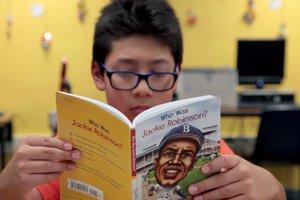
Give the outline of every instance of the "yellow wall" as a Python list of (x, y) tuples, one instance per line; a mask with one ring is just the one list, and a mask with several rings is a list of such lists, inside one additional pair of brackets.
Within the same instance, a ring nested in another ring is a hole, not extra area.
[[(187, 1), (171, 0), (177, 12), (182, 24), (184, 35), (185, 48), (184, 61), (184, 66), (194, 67), (201, 66), (206, 66), (219, 67), (225, 65), (235, 67), (236, 61), (236, 42), (237, 38), (277, 38), (281, 24), (285, 23), (287, 25), (288, 37), (286, 51), (286, 69), (285, 78), (280, 89), (289, 89), (294, 90), (298, 93), (300, 89), (296, 84), (299, 83), (297, 74), (300, 74), (300, 68), (297, 67), (300, 63), (298, 56), (300, 37), (300, 25), (298, 22), (300, 15), (299, 11), (300, 7), (300, 2), (296, 1), (290, 1), (282, 0), (282, 6), (277, 10), (273, 10), (269, 9), (269, 4), (270, 0), (256, 0), (254, 9), (257, 16), (251, 25), (244, 22), (242, 18), (247, 9), (247, 1), (227, 0), (185, 0)], [(197, 14), (198, 22), (193, 26), (186, 24), (187, 12), (190, 8)], [(299, 102), (299, 97), (296, 101)]]
[[(93, 0), (85, 0), (88, 13), (85, 23), (78, 22), (77, 13), (77, 4), (80, 0), (66, 0), (60, 1), (42, 0), (38, 1), (28, 0), (19, 1), (15, 0), (0, 0), (0, 89), (1, 93), (0, 104), (0, 110), (14, 112), (14, 121), (15, 133), (19, 135), (27, 133), (49, 133), (48, 120), (48, 112), (55, 107), (55, 92), (58, 88), (61, 66), (60, 61), (63, 55), (69, 59), (68, 72), (67, 76), (73, 87), (73, 92), (79, 94), (99, 99), (104, 100), (104, 95), (96, 90), (90, 77), (90, 68), (93, 30), (95, 21), (98, 16), (100, 8), (108, 2), (108, 0), (97, 1)], [(277, 37), (281, 23), (287, 23), (288, 35), (286, 70), (285, 80), (280, 88), (294, 90), (296, 94), (300, 92), (299, 81), (300, 67), (300, 60), (299, 56), (300, 26), (298, 22), (300, 15), (300, 1), (292, 1), (282, 0), (283, 5), (277, 10), (269, 10), (268, 5), (271, 0), (259, 0), (255, 1), (256, 18), (250, 26), (241, 19), (247, 8), (247, 0), (169, 0), (174, 7), (180, 19), (184, 36), (184, 67), (195, 67), (204, 66), (219, 67), (225, 65), (235, 67), (236, 57), (236, 38), (273, 38)], [(50, 48), (46, 52), (40, 44), (42, 34), (47, 31), (53, 33), (53, 42)], [(30, 6), (34, 3), (42, 3), (45, 7), (45, 12), (43, 16), (35, 18), (30, 15)], [(191, 26), (186, 24), (187, 12), (190, 8), (196, 13), (198, 20), (196, 24)], [(13, 22), (11, 26), (11, 38), (7, 37), (6, 32), (9, 27), (6, 20), (6, 15), (13, 15)], [(257, 120), (251, 120), (246, 123), (250, 131), (255, 132), (258, 122)], [(227, 122), (232, 123), (225, 118), (225, 129)], [(300, 101), (299, 96), (296, 102)]]
[[(300, 67), (299, 69), (300, 60), (298, 55), (300, 38), (300, 27), (299, 20), (300, 1), (293, 1), (281, 0), (281, 6), (275, 10), (270, 9), (269, 4), (272, 0), (255, 0), (254, 10), (256, 15), (252, 24), (244, 23), (243, 16), (247, 10), (247, 0), (240, 1), (236, 0), (188, 0), (184, 1), (176, 0), (170, 0), (176, 10), (181, 22), (184, 35), (185, 50), (184, 57), (184, 66), (189, 67), (209, 67), (236, 66), (236, 42), (238, 38), (277, 38), (282, 24), (286, 24), (288, 35), (286, 49), (286, 65), (285, 78), (280, 86), (269, 86), (269, 88), (274, 88), (284, 90), (293, 90), (298, 95), (300, 91), (299, 82)], [(242, 119), (230, 118), (222, 118), (222, 130), (223, 136), (239, 136), (242, 130), (241, 125), (244, 122), (245, 130), (248, 136), (254, 136), (257, 132), (259, 122), (259, 118), (243, 118)], [(186, 23), (189, 9), (197, 14), (197, 23), (191, 26)], [(248, 86), (238, 87), (236, 90), (252, 88)], [(296, 102), (300, 103), (300, 98), (296, 95)]]
[[(0, 3), (0, 49), (0, 89), (1, 93), (0, 104), (0, 110), (11, 111), (14, 113), (14, 126), (16, 134), (33, 133), (49, 133), (48, 122), (48, 112), (55, 107), (55, 92), (58, 88), (59, 84), (61, 67), (61, 60), (62, 56), (66, 56), (69, 60), (68, 71), (67, 76), (73, 87), (73, 92), (95, 98), (103, 98), (103, 94), (97, 93), (90, 76), (90, 69), (94, 23), (99, 14), (99, 8), (108, 1), (85, 0), (88, 10), (86, 22), (82, 24), (78, 19), (77, 6), (78, 0), (71, 0), (56, 1), (48, 0), (37, 1), (27, 0), (23, 1), (7, 0), (2, 0)], [(51, 32), (53, 36), (51, 47), (46, 51), (42, 48), (40, 43), (42, 34), (47, 31)], [(30, 8), (36, 2), (43, 4), (45, 9), (44, 15), (38, 18), (31, 17)], [(11, 37), (7, 39), (6, 32), (8, 26), (6, 22), (6, 16), (10, 14), (13, 16), (13, 22), (11, 26)]]

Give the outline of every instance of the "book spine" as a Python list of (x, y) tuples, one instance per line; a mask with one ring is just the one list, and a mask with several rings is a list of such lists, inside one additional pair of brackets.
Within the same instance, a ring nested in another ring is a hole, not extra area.
[(131, 165), (132, 170), (132, 175), (133, 177), (136, 176), (136, 140), (135, 129), (131, 129), (131, 158), (132, 162), (131, 160), (132, 166)]

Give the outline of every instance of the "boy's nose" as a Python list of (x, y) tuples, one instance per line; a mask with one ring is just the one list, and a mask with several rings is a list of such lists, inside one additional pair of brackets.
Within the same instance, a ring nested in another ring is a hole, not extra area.
[(141, 80), (138, 84), (136, 88), (133, 89), (133, 93), (136, 95), (145, 96), (152, 95), (153, 93), (153, 92), (149, 87), (146, 81), (147, 80)]

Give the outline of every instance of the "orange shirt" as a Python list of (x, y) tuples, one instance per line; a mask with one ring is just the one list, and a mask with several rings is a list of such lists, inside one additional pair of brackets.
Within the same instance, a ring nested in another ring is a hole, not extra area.
[[(48, 183), (41, 185), (40, 184), (37, 188), (41, 194), (43, 200), (59, 200), (60, 198), (60, 189), (59, 178), (56, 178), (56, 179)], [(230, 148), (225, 142), (224, 140), (221, 140), (221, 155), (232, 154), (234, 154), (232, 150)]]
[(230, 154), (228, 155), (233, 155), (234, 153), (230, 147), (228, 145), (222, 138), (221, 140), (221, 150), (220, 151), (221, 155), (225, 155)]

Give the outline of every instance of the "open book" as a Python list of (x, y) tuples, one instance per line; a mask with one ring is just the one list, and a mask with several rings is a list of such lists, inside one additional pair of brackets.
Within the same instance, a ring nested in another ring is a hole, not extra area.
[(82, 158), (76, 162), (76, 169), (71, 171), (64, 171), (60, 177), (61, 199), (97, 199), (102, 200), (120, 199), (124, 200), (157, 199), (190, 199), (187, 189), (190, 184), (200, 181), (208, 175), (201, 174), (200, 166), (220, 155), (220, 99), (213, 96), (196, 97), (167, 103), (148, 109), (137, 116), (132, 123), (122, 113), (111, 106), (95, 100), (80, 96), (61, 92), (57, 92), (58, 137), (61, 139), (73, 142), (76, 148), (82, 152)]

